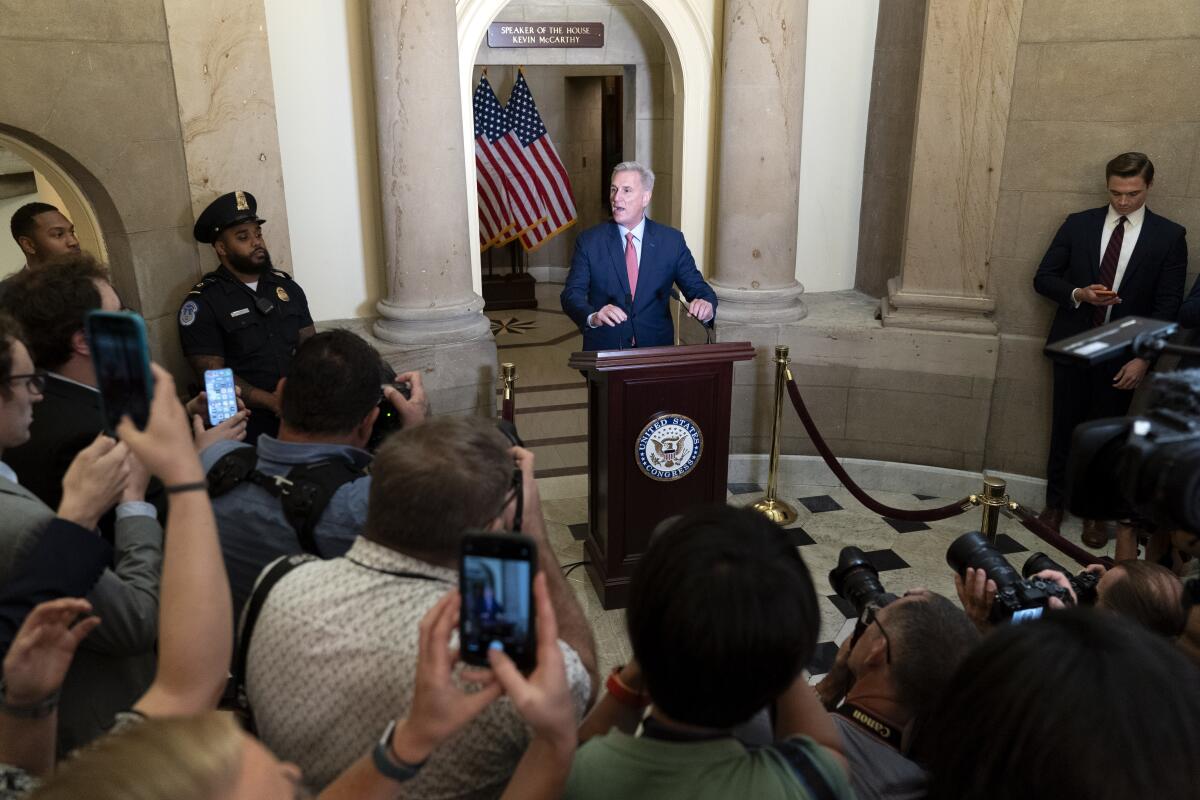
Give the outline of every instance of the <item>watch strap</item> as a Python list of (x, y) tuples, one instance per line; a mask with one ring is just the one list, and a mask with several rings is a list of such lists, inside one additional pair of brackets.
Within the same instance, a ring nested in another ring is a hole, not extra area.
[(5, 698), (7, 688), (3, 679), (0, 677), (0, 711), (9, 716), (22, 719), (42, 719), (53, 713), (58, 707), (60, 695), (59, 691), (54, 692), (42, 700), (35, 703), (18, 705), (9, 703)]
[(397, 760), (392, 753), (391, 744), (393, 735), (397, 725), (396, 720), (392, 720), (385, 730), (383, 735), (372, 751), (374, 767), (384, 776), (394, 781), (401, 782), (410, 780), (416, 776), (426, 762), (423, 761), (417, 764), (410, 764)]

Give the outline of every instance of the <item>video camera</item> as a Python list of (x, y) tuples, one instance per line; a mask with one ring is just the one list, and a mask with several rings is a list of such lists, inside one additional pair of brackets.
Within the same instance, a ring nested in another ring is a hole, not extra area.
[[(1166, 530), (1181, 529), (1200, 534), (1200, 369), (1190, 369), (1152, 375), (1149, 380), (1150, 397), (1143, 415), (1101, 419), (1081, 424), (1075, 429), (1066, 472), (1066, 505), (1073, 514), (1086, 519), (1105, 520), (1134, 518)], [(1137, 317), (1128, 317), (1047, 346), (1045, 352), (1059, 362), (1089, 365), (1120, 357), (1153, 358), (1164, 352), (1197, 357), (1200, 349), (1169, 344), (1166, 339), (1179, 329), (1176, 323)]]
[(946, 557), (948, 565), (964, 578), (967, 567), (984, 570), (988, 578), (995, 582), (997, 591), (991, 610), (989, 620), (994, 623), (1009, 620), (1022, 622), (1040, 618), (1051, 598), (1057, 598), (1066, 603), (1071, 602), (1066, 589), (1054, 583), (1039, 579), (1023, 579), (996, 548), (978, 530), (963, 534), (950, 544)]
[(1027, 579), (1045, 570), (1052, 570), (1063, 574), (1069, 582), (1076, 596), (1078, 605), (1095, 605), (1097, 598), (1097, 587), (1100, 579), (1099, 575), (1084, 571), (1072, 576), (1068, 570), (1043, 553), (1037, 551), (1027, 559), (1022, 568), (1021, 573)]

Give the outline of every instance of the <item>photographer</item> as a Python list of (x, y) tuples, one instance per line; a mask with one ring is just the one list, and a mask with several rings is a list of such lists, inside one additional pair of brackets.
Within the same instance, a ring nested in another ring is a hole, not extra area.
[[(222, 440), (204, 450), (200, 456), (208, 477), (221, 539), (221, 546), (232, 590), (235, 616), (239, 614), (262, 568), (280, 556), (308, 552), (326, 559), (342, 555), (365, 526), (370, 478), (366, 471), (373, 457), (366, 449), (384, 399), (397, 410), (406, 429), (422, 423), (429, 411), (419, 372), (409, 372), (396, 377), (411, 386), (411, 397), (406, 398), (394, 386), (381, 387), (382, 360), (373, 347), (354, 333), (339, 329), (316, 334), (300, 345), (282, 384), (281, 422), (278, 438), (263, 433), (255, 446)], [(290, 501), (280, 493), (285, 485), (299, 498), (301, 489), (311, 492), (304, 498), (320, 497), (289, 517)], [(290, 485), (275, 480), (275, 476), (294, 482)]]
[(979, 640), (979, 635), (966, 615), (946, 598), (925, 590), (914, 590), (881, 608), (868, 608), (869, 621), (843, 642), (831, 670), (816, 687), (817, 694), (837, 724), (845, 744), (852, 785), (859, 800), (917, 798), (924, 796), (925, 771), (906, 756), (911, 740), (946, 687), (955, 670)]
[(1091, 800), (1123, 800), (1146, 797), (1185, 798), (1196, 797), (1195, 759), (1200, 749), (1200, 673), (1172, 646), (1127, 620), (1086, 608), (1053, 613), (1025, 624), (1004, 626), (985, 638), (958, 668), (914, 745), (914, 752), (928, 760), (930, 800), (983, 800), (987, 798), (1087, 798)]

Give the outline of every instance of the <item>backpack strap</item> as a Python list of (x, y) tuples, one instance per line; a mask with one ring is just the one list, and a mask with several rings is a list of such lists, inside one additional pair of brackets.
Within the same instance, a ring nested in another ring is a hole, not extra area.
[(284, 515), (296, 534), (303, 552), (320, 556), (315, 537), (315, 528), (333, 496), (342, 485), (366, 475), (366, 469), (356, 467), (342, 459), (331, 459), (311, 464), (296, 465), (286, 476), (266, 475), (257, 469), (257, 451), (252, 445), (244, 445), (231, 450), (216, 461), (207, 474), (210, 498), (220, 497), (245, 482), (252, 483), (280, 500)]
[(254, 731), (253, 713), (250, 707), (246, 690), (246, 671), (249, 649), (256, 624), (270, 592), (279, 581), (299, 566), (319, 560), (316, 556), (307, 553), (281, 557), (270, 563), (258, 577), (244, 608), (239, 626), (231, 679), (233, 685), (236, 710), (242, 717), (247, 730)]
[(291, 470), (286, 478), (291, 484), (284, 486), (281, 495), (282, 508), (285, 516), (295, 532), (304, 552), (320, 556), (315, 539), (315, 528), (332, 498), (341, 486), (365, 475), (365, 471), (354, 467), (342, 458), (312, 464), (298, 465)]
[(206, 476), (208, 482), (210, 498), (217, 498), (229, 492), (246, 480), (255, 469), (257, 455), (255, 447), (251, 445), (240, 445), (220, 457), (209, 470)]

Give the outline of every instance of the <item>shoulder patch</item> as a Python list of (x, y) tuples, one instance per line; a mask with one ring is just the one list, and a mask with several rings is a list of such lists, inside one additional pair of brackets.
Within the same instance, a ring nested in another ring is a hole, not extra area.
[(194, 323), (199, 307), (195, 300), (187, 300), (182, 306), (179, 313), (179, 322), (181, 326), (189, 326)]

